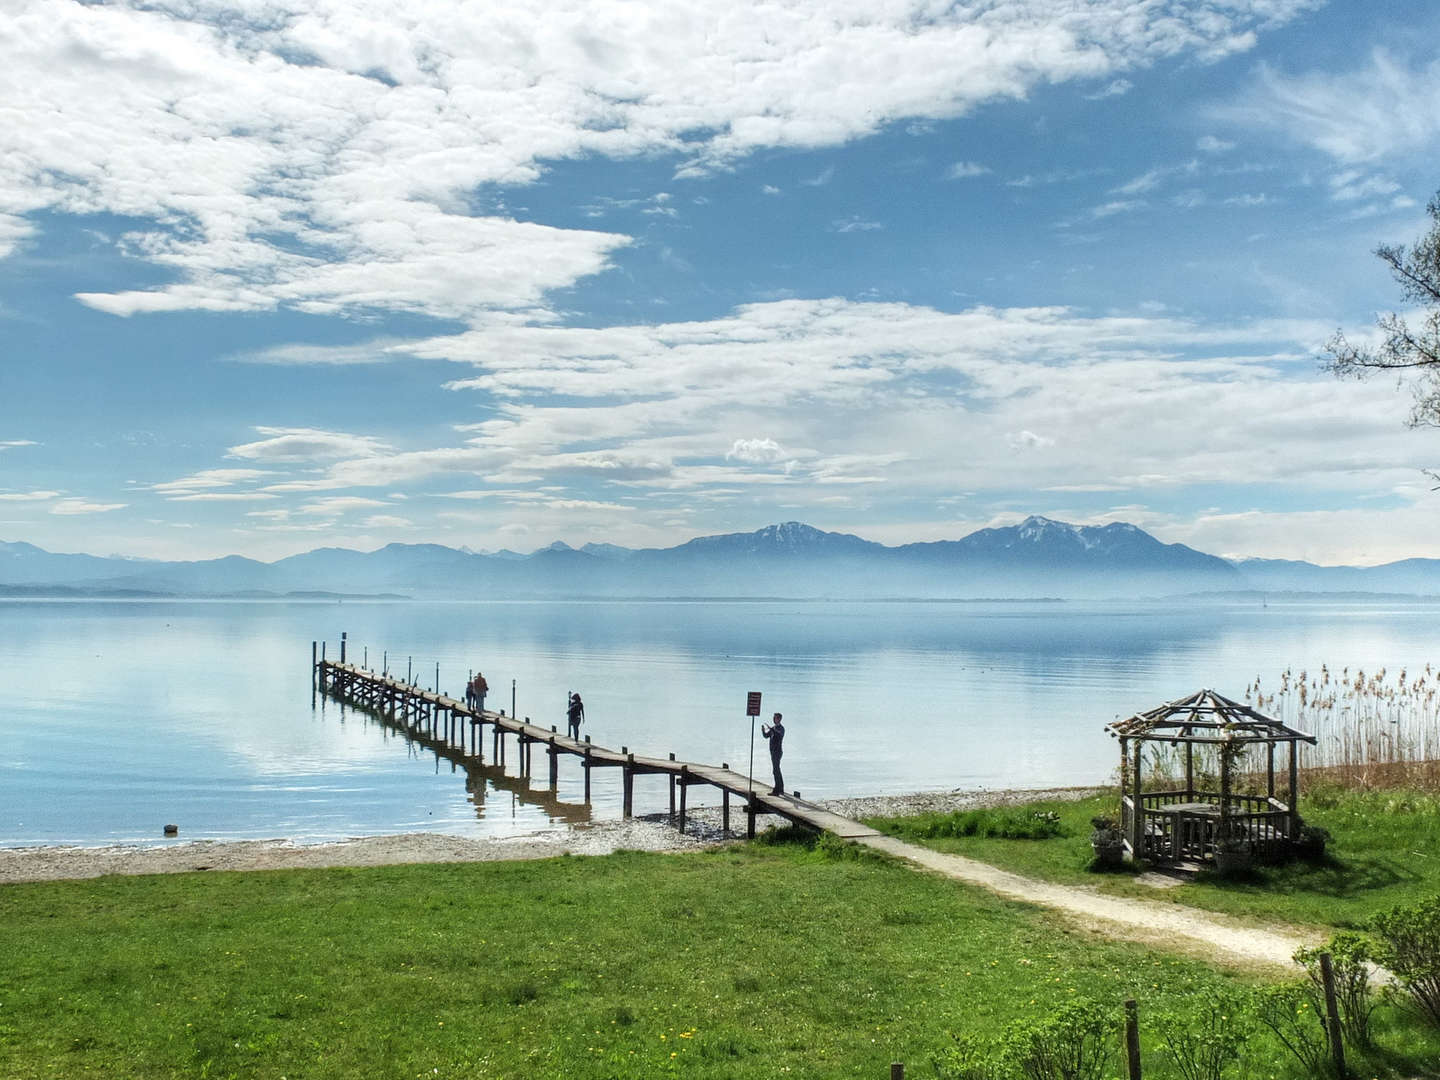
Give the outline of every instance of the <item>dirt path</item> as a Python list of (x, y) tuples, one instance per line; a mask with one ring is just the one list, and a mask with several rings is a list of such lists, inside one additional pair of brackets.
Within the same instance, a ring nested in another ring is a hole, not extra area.
[(1106, 896), (1086, 888), (1055, 884), (1024, 877), (966, 857), (933, 851), (890, 836), (858, 837), (856, 842), (956, 880), (983, 887), (1001, 896), (1045, 906), (1086, 923), (1098, 923), (1108, 936), (1183, 949), (1232, 963), (1296, 969), (1291, 956), (1299, 948), (1320, 943), (1321, 938), (1247, 926), (1225, 918), (1176, 905)]

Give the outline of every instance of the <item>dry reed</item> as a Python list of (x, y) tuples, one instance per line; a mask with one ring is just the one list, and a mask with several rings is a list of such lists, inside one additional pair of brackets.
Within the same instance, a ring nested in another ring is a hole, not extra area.
[(1244, 701), (1259, 711), (1318, 738), (1317, 746), (1302, 746), (1300, 761), (1306, 772), (1347, 787), (1396, 787), (1440, 789), (1440, 678), (1429, 664), (1413, 677), (1404, 667), (1393, 677), (1384, 667), (1370, 673), (1343, 667), (1338, 675), (1322, 664), (1318, 675), (1286, 668), (1274, 690), (1262, 685), (1259, 675), (1246, 689)]

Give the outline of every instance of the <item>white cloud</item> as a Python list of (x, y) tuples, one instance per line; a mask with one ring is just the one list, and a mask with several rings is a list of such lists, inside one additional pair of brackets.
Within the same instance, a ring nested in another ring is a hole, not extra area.
[(300, 506), (296, 512), (300, 514), (312, 516), (329, 516), (343, 514), (352, 510), (373, 508), (386, 505), (382, 501), (358, 496), (337, 496), (313, 500)]
[(1367, 174), (1359, 170), (1345, 170), (1329, 178), (1332, 199), (1342, 202), (1376, 198), (1392, 195), (1400, 191), (1400, 185), (1390, 178), (1376, 174)]
[(35, 491), (11, 493), (0, 493), (0, 501), (13, 501), (17, 502), (38, 501), (46, 501), (60, 497), (61, 493), (57, 491), (37, 490)]
[(49, 513), (66, 516), (96, 514), (125, 508), (126, 503), (102, 503), (94, 502), (81, 498), (66, 498), (55, 502), (50, 508)]
[(1006, 433), (1006, 443), (1014, 450), (1031, 450), (1048, 448), (1055, 445), (1055, 439), (1036, 434), (1028, 430), (1023, 430), (1016, 432)]
[(257, 479), (271, 475), (268, 471), (244, 468), (217, 468), (206, 470), (172, 481), (150, 485), (150, 489), (158, 493), (171, 496), (189, 495), (194, 493), (229, 487), (235, 484)]
[[(375, 437), (305, 428), (285, 428), (258, 426), (254, 429), (267, 438), (253, 442), (230, 447), (227, 452), (228, 457), (279, 463), (290, 463), (329, 460), (381, 453), (391, 448), (386, 443)], [(263, 474), (254, 470), (217, 470), (215, 471), (252, 472), (257, 476)]]
[(683, 175), (720, 169), (759, 149), (836, 146), (901, 121), (923, 122), (960, 116), (989, 101), (1022, 99), (1035, 86), (1078, 80), (1120, 88), (1125, 73), (1183, 53), (1209, 60), (1252, 47), (1255, 30), (1291, 19), (1306, 4), (1238, 0), (1218, 8), (1140, 8), (1114, 0), (1078, 7), (1067, 0), (1016, 0), (1005, 5), (945, 8), (915, 0), (851, 9), (755, 3), (710, 8), (679, 0), (625, 6), (565, 0), (514, 6), (433, 0), (321, 0), (282, 10), (261, 4), (88, 4), (65, 0), (14, 0), (0, 29), (0, 96), (11, 107), (0, 130), (0, 257), (26, 241), (43, 215), (116, 214), (136, 222), (118, 249), (165, 272), (170, 283), (143, 290), (79, 293), (82, 302), (117, 315), (176, 310), (340, 312), (371, 309), (470, 319), (498, 310), (543, 314), (547, 293), (606, 270), (627, 236), (515, 220), (492, 192), (537, 181), (548, 162), (593, 155), (676, 155)]
[(1343, 163), (1358, 164), (1431, 148), (1440, 137), (1440, 112), (1434, 104), (1440, 99), (1440, 59), (1410, 64), (1382, 50), (1375, 50), (1365, 67), (1338, 73), (1328, 68), (1294, 76), (1263, 66), (1255, 82), (1238, 101), (1215, 109), (1218, 118), (1279, 132), (1319, 150)]
[(736, 439), (725, 455), (726, 459), (758, 464), (769, 464), (782, 461), (789, 455), (775, 440), (768, 438), (758, 438), (756, 439)]
[(0, 450), (38, 445), (30, 440), (7, 440), (5, 441), (0, 441)]
[(945, 175), (947, 179), (965, 179), (978, 177), (993, 172), (989, 167), (971, 161), (961, 161), (953, 164), (947, 169)]
[(1205, 135), (1196, 140), (1196, 149), (1206, 154), (1218, 154), (1234, 149), (1236, 143), (1229, 141), (1223, 140), (1213, 135)]
[(167, 501), (176, 502), (250, 502), (271, 500), (278, 496), (261, 492), (198, 492), (200, 493), (173, 495), (169, 496)]
[(1115, 79), (1102, 89), (1094, 93), (1085, 95), (1088, 100), (1101, 100), (1112, 97), (1122, 96), (1130, 91), (1134, 87), (1129, 79)]
[(862, 219), (856, 216), (834, 221), (831, 226), (834, 231), (842, 234), (860, 232), (876, 231), (885, 228), (881, 223), (869, 220)]
[(390, 515), (374, 515), (363, 520), (362, 525), (369, 528), (407, 529), (414, 527), (414, 523), (406, 518)]
[(290, 366), (336, 366), (373, 364), (393, 361), (403, 353), (403, 345), (388, 339), (378, 339), (373, 341), (349, 345), (331, 346), (291, 344), (228, 355), (225, 359), (247, 363)]

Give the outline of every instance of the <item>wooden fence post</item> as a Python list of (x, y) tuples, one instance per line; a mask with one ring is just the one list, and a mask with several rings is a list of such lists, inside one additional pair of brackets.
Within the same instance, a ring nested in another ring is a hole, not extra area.
[(1327, 1022), (1326, 1026), (1337, 1077), (1341, 1080), (1346, 1080), (1347, 1072), (1344, 1056), (1343, 1038), (1335, 989), (1331, 955), (1327, 952), (1321, 952), (1319, 958), (1325, 1001)]
[(905, 1074), (904, 1064), (899, 1062), (893, 1062), (890, 1066), (890, 1080), (904, 1080), (904, 1072)]
[(1135, 999), (1127, 999), (1124, 1004), (1125, 1020), (1125, 1039), (1127, 1060), (1128, 1080), (1142, 1080), (1138, 1023), (1138, 1007)]

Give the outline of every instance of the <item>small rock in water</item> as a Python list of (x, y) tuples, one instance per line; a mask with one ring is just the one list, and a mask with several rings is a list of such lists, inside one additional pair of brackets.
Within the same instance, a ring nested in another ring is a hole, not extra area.
[(168, 837), (178, 836), (178, 826), (174, 824), (166, 824), (163, 828), (164, 835)]

